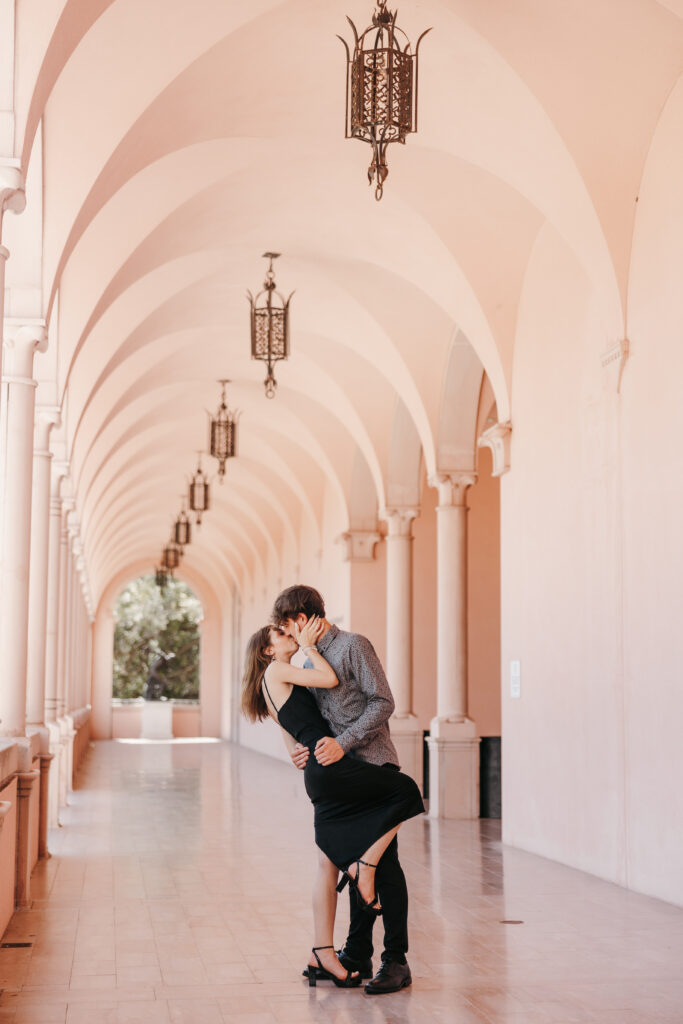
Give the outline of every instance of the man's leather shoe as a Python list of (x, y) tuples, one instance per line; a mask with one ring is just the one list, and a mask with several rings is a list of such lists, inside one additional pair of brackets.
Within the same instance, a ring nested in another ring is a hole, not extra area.
[(365, 992), (369, 994), (383, 994), (396, 992), (413, 984), (409, 966), (392, 961), (382, 962), (379, 970), (375, 976), (365, 987)]
[[(363, 961), (358, 961), (348, 956), (343, 950), (337, 951), (338, 959), (344, 968), (360, 974), (361, 979), (368, 979), (373, 977), (372, 962), (370, 958)], [(309, 966), (307, 965), (302, 972), (303, 977), (308, 977), (309, 973)], [(319, 972), (319, 968), (314, 968), (318, 973), (318, 977), (322, 977)]]

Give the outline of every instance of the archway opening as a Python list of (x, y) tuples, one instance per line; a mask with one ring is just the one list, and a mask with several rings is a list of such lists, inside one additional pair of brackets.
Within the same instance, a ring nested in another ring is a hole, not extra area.
[(145, 705), (168, 705), (168, 728), (174, 737), (198, 735), (200, 730), (200, 667), (202, 603), (186, 582), (170, 578), (164, 587), (158, 586), (153, 575), (146, 575), (131, 581), (119, 595), (114, 610), (112, 697), (115, 737), (144, 735)]

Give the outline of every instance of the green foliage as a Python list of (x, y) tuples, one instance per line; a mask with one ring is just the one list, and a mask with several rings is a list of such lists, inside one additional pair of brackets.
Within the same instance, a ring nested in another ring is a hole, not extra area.
[(167, 683), (165, 694), (168, 698), (185, 699), (199, 699), (199, 665), (200, 645), (199, 624), (202, 618), (201, 603), (184, 583), (171, 578), (163, 591), (156, 585), (154, 576), (143, 576), (131, 582), (120, 595), (115, 608), (114, 667), (113, 694), (114, 698), (133, 698), (142, 696), (150, 667), (160, 655), (174, 654), (164, 667)]

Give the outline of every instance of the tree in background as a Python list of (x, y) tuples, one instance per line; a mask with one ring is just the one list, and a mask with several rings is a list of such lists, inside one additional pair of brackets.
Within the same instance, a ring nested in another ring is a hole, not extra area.
[(150, 575), (133, 580), (122, 592), (117, 602), (114, 613), (115, 618), (113, 692), (114, 698), (134, 698), (142, 696), (150, 666), (161, 656), (175, 655), (166, 662), (165, 674), (167, 679), (165, 694), (168, 698), (183, 699), (199, 699), (200, 623), (202, 619), (202, 605), (187, 585), (171, 577), (163, 590), (157, 586), (154, 576)]

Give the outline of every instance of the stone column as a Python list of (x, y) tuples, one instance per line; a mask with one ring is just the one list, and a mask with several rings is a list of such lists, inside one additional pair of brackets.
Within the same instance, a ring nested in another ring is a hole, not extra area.
[(21, 737), (25, 734), (28, 608), (34, 413), (36, 383), (33, 377), (33, 361), (36, 350), (45, 350), (47, 342), (44, 324), (28, 323), (6, 327), (4, 345), (5, 352), (0, 401), (0, 490), (4, 497), (0, 544), (0, 735)]
[(98, 610), (94, 625), (92, 670), (93, 674), (92, 689), (92, 734), (94, 739), (108, 740), (112, 738), (112, 676), (115, 623), (113, 615), (113, 607), (101, 604)]
[(68, 517), (75, 504), (72, 498), (63, 498), (61, 504), (60, 552), (59, 561), (59, 603), (58, 626), (58, 659), (57, 682), (57, 719), (62, 719), (66, 710), (66, 688), (65, 683), (67, 667), (67, 649), (69, 617), (70, 571), (70, 546), (68, 528)]
[(387, 675), (395, 700), (395, 711), (390, 722), (391, 732), (403, 770), (414, 778), (421, 787), (423, 774), (423, 737), (418, 720), (413, 711), (413, 549), (412, 524), (420, 509), (413, 507), (387, 507), (382, 514), (389, 526), (386, 542)]
[[(11, 164), (0, 162), (0, 334), (4, 323), (5, 285), (5, 266), (10, 254), (8, 249), (2, 245), (2, 226), (4, 213), (7, 209), (19, 214), (24, 210), (26, 203), (23, 179), (18, 168)], [(2, 370), (2, 347), (0, 343), (0, 373)]]
[(45, 718), (46, 681), (45, 677), (49, 546), (50, 488), (50, 475), (52, 455), (48, 445), (51, 428), (59, 423), (59, 411), (54, 409), (41, 409), (36, 411), (35, 444), (33, 458), (33, 484), (31, 514), (31, 542), (29, 588), (27, 675), (27, 724), (32, 725), (43, 725)]
[(82, 555), (82, 548), (79, 533), (79, 518), (72, 513), (69, 518), (69, 529), (71, 556), (69, 560), (69, 615), (67, 639), (65, 674), (65, 710), (67, 754), (66, 787), (67, 793), (73, 790), (74, 762), (74, 739), (75, 735), (74, 720), (70, 712), (77, 710), (78, 695), (78, 612), (81, 588), (77, 567)]
[(68, 527), (68, 517), (74, 506), (73, 499), (66, 497), (61, 501), (61, 518), (59, 558), (59, 586), (57, 694), (57, 724), (59, 731), (58, 771), (59, 785), (59, 806), (65, 806), (67, 802), (68, 748), (69, 725), (66, 718), (66, 685), (69, 621), (70, 577), (70, 545)]
[(467, 716), (467, 595), (467, 515), (466, 492), (476, 481), (475, 473), (440, 474), (429, 482), (439, 490), (439, 504), (437, 508), (437, 715), (431, 722), (429, 742), (430, 766), (430, 815), (436, 817), (459, 818), (477, 818), (479, 814), (479, 744), (475, 724)]
[(55, 829), (59, 823), (59, 785), (60, 757), (62, 750), (61, 737), (58, 721), (58, 643), (61, 519), (62, 515), (60, 493), (61, 483), (67, 467), (65, 463), (52, 461), (48, 533), (48, 553), (45, 652), (45, 721), (49, 736), (49, 750), (52, 757), (49, 765), (48, 826)]
[(59, 410), (52, 408), (36, 409), (35, 424), (31, 513), (31, 536), (29, 589), (27, 672), (27, 733), (38, 732), (40, 738), (39, 857), (48, 857), (47, 843), (50, 773), (50, 763), (53, 759), (50, 749), (50, 733), (45, 724), (45, 667), (49, 534), (50, 483), (52, 454), (48, 446), (51, 428), (59, 423)]
[(58, 643), (60, 580), (60, 552), (62, 525), (62, 505), (60, 497), (61, 482), (65, 471), (64, 463), (52, 466), (49, 512), (49, 527), (46, 618), (45, 657), (45, 720), (48, 725), (55, 722), (58, 715)]

